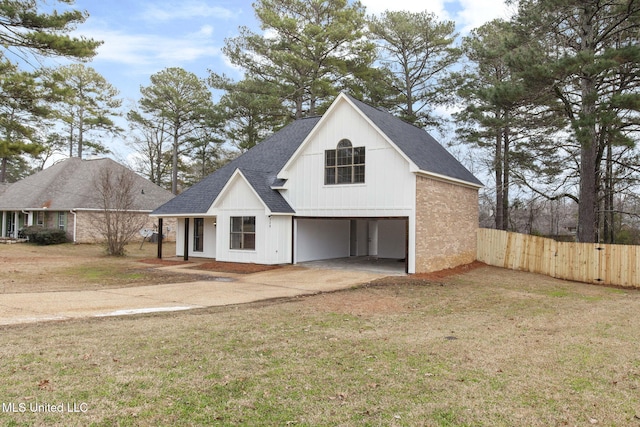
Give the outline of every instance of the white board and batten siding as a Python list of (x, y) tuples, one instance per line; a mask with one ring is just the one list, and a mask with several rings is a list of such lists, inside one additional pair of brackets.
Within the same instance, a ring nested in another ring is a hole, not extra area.
[[(188, 255), (191, 257), (214, 258), (216, 257), (216, 238), (217, 230), (215, 217), (204, 217), (203, 248), (203, 252), (198, 252), (194, 251), (194, 222), (195, 218), (189, 218), (189, 236), (188, 245), (189, 251)], [(177, 222), (176, 239), (176, 256), (180, 257), (184, 256), (184, 245), (181, 243), (184, 242), (184, 218), (179, 218)]]
[[(357, 226), (362, 227), (367, 225), (363, 218), (379, 218), (379, 231), (382, 235), (378, 256), (405, 257), (406, 244), (404, 238), (406, 231), (406, 219), (392, 220), (387, 218), (409, 218), (409, 272), (414, 270), (414, 248), (413, 239), (414, 231), (416, 180), (409, 161), (398, 152), (375, 127), (347, 102), (336, 104), (325, 118), (323, 125), (318, 127), (278, 176), (287, 179), (282, 194), (296, 212), (295, 230), (296, 250), (294, 263), (317, 259), (346, 257), (354, 254), (350, 244), (350, 218), (359, 218)], [(349, 139), (353, 148), (365, 146), (365, 183), (325, 185), (325, 150), (336, 150), (339, 141)]]
[[(412, 216), (415, 203), (415, 176), (410, 172), (408, 162), (385, 140), (383, 136), (347, 103), (343, 102), (337, 105), (327, 118), (327, 122), (313, 133), (294, 159), (281, 174), (287, 181), (282, 194), (296, 211), (296, 216), (305, 217), (408, 217)], [(348, 139), (354, 147), (365, 147), (365, 182), (361, 184), (324, 185), (325, 150), (336, 149), (337, 145), (342, 139)]]
[[(278, 264), (289, 263), (291, 259), (290, 239), (292, 226), (291, 216), (285, 215), (271, 215), (267, 208), (247, 182), (240, 174), (236, 174), (231, 180), (226, 188), (210, 209), (208, 214), (217, 216), (216, 260), (220, 261), (268, 264)], [(255, 239), (255, 250), (247, 249), (230, 249), (231, 217), (254, 216), (256, 232)]]

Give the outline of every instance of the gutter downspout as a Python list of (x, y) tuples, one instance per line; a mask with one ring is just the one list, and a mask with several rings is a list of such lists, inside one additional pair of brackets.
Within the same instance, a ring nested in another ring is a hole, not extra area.
[(32, 226), (33, 224), (33, 212), (22, 210), (22, 213), (27, 216), (28, 220), (27, 221), (26, 226)]
[(70, 210), (70, 212), (73, 216), (74, 217), (73, 236), (73, 243), (76, 244), (77, 244), (76, 238), (77, 228), (77, 214), (75, 210)]
[[(33, 225), (33, 217), (32, 212), (21, 210), (22, 214), (26, 217), (26, 221), (25, 222), (24, 227), (29, 227)], [(16, 238), (20, 237), (19, 236), (18, 223), (16, 226)]]
[(14, 214), (13, 234), (11, 237), (14, 237), (12, 238), (17, 239), (18, 235), (19, 219), (19, 213), (18, 211), (14, 211), (13, 214)]

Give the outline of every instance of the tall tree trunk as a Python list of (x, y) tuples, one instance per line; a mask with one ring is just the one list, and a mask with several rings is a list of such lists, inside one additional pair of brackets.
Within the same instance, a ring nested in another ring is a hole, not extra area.
[(316, 114), (317, 97), (313, 94), (311, 94), (310, 98), (310, 102), (309, 111), (307, 115), (309, 117), (315, 116)]
[(6, 157), (5, 157), (3, 157), (0, 161), (0, 183), (2, 183), (6, 182), (7, 159)]
[(73, 123), (70, 123), (69, 140), (69, 156), (70, 158), (73, 157), (73, 153), (74, 137), (73, 130), (74, 128)]
[[(406, 101), (407, 105), (407, 115), (413, 120), (414, 116), (413, 105), (412, 80), (411, 75), (411, 70), (407, 67), (405, 67), (405, 86), (407, 91), (406, 95), (407, 97)], [(405, 58), (405, 65), (409, 59)]]
[[(581, 147), (580, 154), (580, 182), (577, 238), (579, 242), (590, 243), (596, 242), (597, 217), (597, 181), (599, 140), (596, 125), (596, 107), (597, 93), (594, 80), (587, 70), (583, 70), (581, 78), (581, 112), (577, 132)], [(585, 54), (594, 53), (594, 44), (593, 11), (591, 6), (585, 5), (581, 18), (582, 29), (581, 40), (581, 51)]]
[(614, 211), (614, 191), (613, 172), (612, 149), (612, 145), (609, 138), (606, 145), (606, 158), (604, 200), (604, 218), (603, 227), (604, 243), (615, 243)]
[(79, 123), (78, 130), (79, 128), (78, 143), (78, 158), (82, 159), (83, 153), (83, 120), (84, 112), (82, 109), (80, 112), (79, 119)]
[(177, 131), (178, 133), (177, 126), (174, 135), (173, 147), (172, 160), (172, 192), (175, 196), (177, 193), (178, 169), (178, 136)]
[(591, 243), (596, 242), (597, 210), (597, 188), (596, 181), (597, 167), (596, 163), (597, 153), (597, 148), (593, 142), (590, 144), (583, 144), (581, 148), (580, 173), (580, 189), (578, 219), (578, 242)]
[(299, 119), (303, 117), (303, 100), (301, 95), (296, 98), (295, 103), (296, 105), (295, 110), (295, 119)]
[[(510, 174), (510, 160), (509, 156), (510, 144), (510, 130), (508, 126), (506, 126), (503, 131), (504, 136), (503, 139), (503, 178), (502, 183), (503, 189), (502, 204), (504, 226), (504, 230), (508, 230), (510, 222), (509, 207), (509, 196)], [(508, 119), (508, 112), (507, 117)]]
[(159, 146), (156, 150), (155, 157), (156, 155), (155, 162), (155, 174), (154, 179), (155, 179), (154, 183), (159, 186), (162, 186), (162, 174), (161, 172), (163, 159), (162, 158), (162, 151), (160, 147)]
[(501, 230), (506, 230), (504, 219), (503, 182), (503, 162), (502, 155), (503, 151), (502, 144), (502, 139), (503, 135), (502, 132), (497, 132), (496, 135), (495, 158), (495, 167), (496, 189), (496, 215), (495, 217), (496, 229)]

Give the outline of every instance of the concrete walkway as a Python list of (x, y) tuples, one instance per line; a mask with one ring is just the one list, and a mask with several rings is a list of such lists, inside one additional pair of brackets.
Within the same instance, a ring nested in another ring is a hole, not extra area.
[[(113, 316), (166, 311), (174, 311), (245, 303), (276, 298), (297, 296), (345, 289), (388, 275), (382, 273), (321, 268), (312, 268), (296, 266), (286, 266), (279, 269), (251, 274), (236, 274), (208, 272), (211, 276), (208, 280), (192, 282), (88, 291), (49, 292), (0, 294), (0, 325), (6, 325), (89, 317)], [(182, 266), (161, 268), (202, 275), (203, 270), (187, 270)]]

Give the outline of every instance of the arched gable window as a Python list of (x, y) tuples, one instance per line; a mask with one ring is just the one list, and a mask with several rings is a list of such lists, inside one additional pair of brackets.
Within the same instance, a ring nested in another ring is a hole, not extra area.
[(338, 142), (336, 149), (325, 151), (325, 185), (361, 183), (365, 183), (365, 147), (353, 147), (351, 143), (348, 139), (343, 139)]
[(347, 139), (343, 139), (338, 143), (337, 148), (337, 149), (341, 149), (352, 148), (352, 146), (351, 142)]

